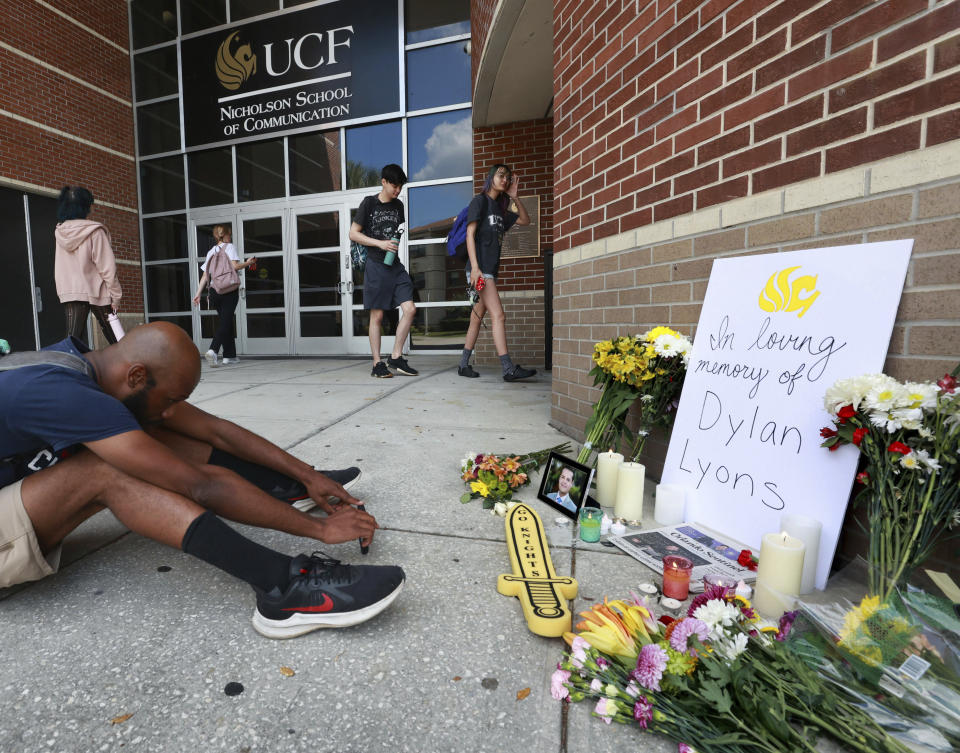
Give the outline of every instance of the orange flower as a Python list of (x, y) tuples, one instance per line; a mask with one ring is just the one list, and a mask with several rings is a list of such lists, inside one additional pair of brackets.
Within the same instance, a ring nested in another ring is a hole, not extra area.
[(502, 463), (504, 469), (510, 472), (516, 471), (521, 468), (518, 457), (513, 457), (511, 458), (506, 458)]
[(513, 475), (510, 479), (509, 484), (511, 488), (517, 488), (522, 484), (526, 483), (527, 479), (527, 474), (523, 473), (518, 473)]

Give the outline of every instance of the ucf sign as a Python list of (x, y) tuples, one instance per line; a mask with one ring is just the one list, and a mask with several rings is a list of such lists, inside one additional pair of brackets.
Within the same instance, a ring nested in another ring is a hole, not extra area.
[(186, 148), (193, 148), (266, 136), (329, 128), (364, 119), (399, 115), (400, 42), (398, 4), (390, 0), (341, 0), (249, 23), (233, 25), (181, 41), (181, 75)]

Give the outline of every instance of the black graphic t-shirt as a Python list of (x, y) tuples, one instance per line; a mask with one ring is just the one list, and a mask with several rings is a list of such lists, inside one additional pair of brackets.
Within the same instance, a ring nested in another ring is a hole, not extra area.
[[(404, 204), (398, 199), (394, 199), (389, 202), (384, 203), (379, 200), (378, 195), (365, 197), (361, 202), (353, 221), (360, 225), (362, 234), (380, 240), (388, 240), (394, 237), (400, 225), (405, 222)], [(368, 247), (367, 259), (383, 263), (385, 252), (381, 249), (374, 247)]]
[[(61, 366), (37, 365), (0, 372), (0, 488), (54, 464), (77, 444), (102, 439), (141, 428), (129, 410), (119, 401), (103, 392), (95, 381), (86, 375)], [(69, 338), (43, 349), (63, 351), (78, 356), (89, 350), (77, 340)]]
[[(484, 192), (473, 198), (468, 209), (467, 222), (478, 222), (475, 240), (478, 263), (482, 273), (498, 276), (503, 237), (518, 219), (518, 215), (508, 210), (504, 211), (498, 202), (493, 200)], [(471, 269), (469, 258), (466, 267), (468, 274)]]

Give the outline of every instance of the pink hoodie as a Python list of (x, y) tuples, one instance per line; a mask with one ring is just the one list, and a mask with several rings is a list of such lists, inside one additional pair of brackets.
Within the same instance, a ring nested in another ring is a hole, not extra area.
[(76, 219), (59, 223), (56, 228), (55, 278), (58, 295), (61, 302), (76, 301), (86, 301), (93, 305), (116, 305), (122, 297), (121, 287), (117, 278), (115, 258), (111, 246), (111, 240), (108, 230), (100, 223), (85, 219)]

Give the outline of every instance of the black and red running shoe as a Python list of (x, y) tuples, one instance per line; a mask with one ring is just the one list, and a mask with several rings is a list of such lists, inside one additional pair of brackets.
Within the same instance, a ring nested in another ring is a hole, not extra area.
[(292, 638), (317, 629), (345, 627), (364, 622), (386, 609), (398, 596), (405, 582), (405, 572), (398, 566), (351, 566), (315, 553), (311, 556), (297, 555), (291, 562), (291, 579), (285, 591), (275, 588), (269, 592), (257, 591), (257, 605), (252, 619), (255, 630), (264, 636), (277, 639)]

